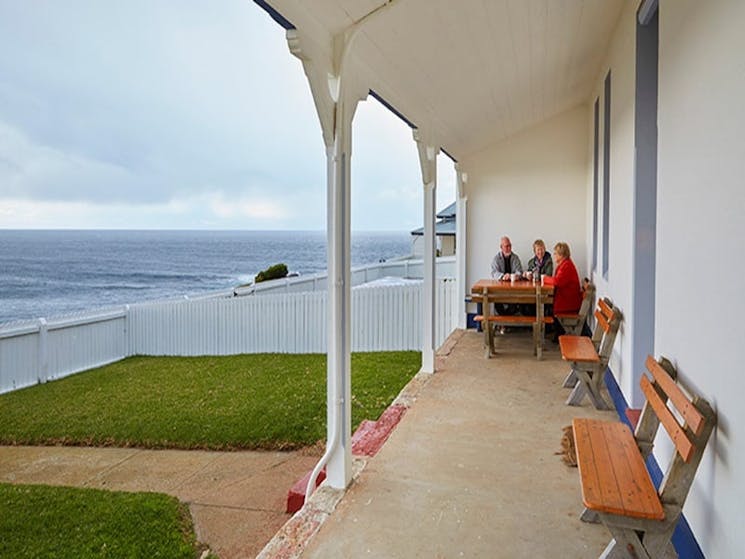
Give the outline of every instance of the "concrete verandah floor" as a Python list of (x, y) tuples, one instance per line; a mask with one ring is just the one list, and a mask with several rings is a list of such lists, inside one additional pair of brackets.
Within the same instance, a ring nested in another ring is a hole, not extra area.
[(587, 524), (577, 519), (582, 510), (577, 469), (566, 466), (558, 455), (562, 430), (576, 415), (616, 419), (615, 412), (596, 412), (586, 400), (581, 407), (568, 407), (564, 403), (569, 391), (561, 386), (569, 367), (549, 341), (542, 362), (533, 358), (529, 333), (501, 335), (497, 341), (498, 356), (485, 360), (481, 335), (469, 330), (451, 348), (448, 354), (438, 356), (438, 370), (421, 389), (414, 403), (378, 455), (371, 459), (335, 509), (308, 544), (302, 557), (319, 559), (361, 557), (390, 558), (522, 558), (597, 558), (611, 538), (604, 526)]

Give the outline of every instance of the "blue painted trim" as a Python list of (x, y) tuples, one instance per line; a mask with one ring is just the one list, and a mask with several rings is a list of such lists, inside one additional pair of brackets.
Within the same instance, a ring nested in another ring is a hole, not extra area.
[[(685, 517), (681, 514), (679, 521), (671, 539), (680, 559), (706, 559)], [(621, 421), (633, 429), (626, 415), (628, 404), (609, 367), (605, 374), (605, 382), (612, 400)], [(663, 477), (663, 473), (653, 454), (650, 454), (646, 462), (647, 468), (655, 487), (659, 488)]]
[(267, 12), (267, 13), (272, 19), (286, 30), (296, 29), (294, 25), (288, 20), (278, 12), (278, 11), (268, 4), (266, 0), (253, 0), (256, 4)]
[(375, 90), (369, 89), (369, 95), (376, 99), (379, 102), (397, 116), (411, 128), (416, 130), (417, 126), (413, 123), (405, 116), (388, 102), (384, 98), (374, 91)]
[(477, 323), (474, 319), (476, 315), (476, 313), (467, 313), (467, 317), (466, 325), (467, 329), (476, 329), (480, 327), (480, 323)]

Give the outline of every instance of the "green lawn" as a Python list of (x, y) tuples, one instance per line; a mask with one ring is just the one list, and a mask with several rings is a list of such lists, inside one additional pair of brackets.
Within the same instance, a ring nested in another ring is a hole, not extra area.
[(200, 549), (194, 537), (188, 508), (175, 498), (156, 493), (130, 493), (48, 486), (0, 484), (0, 557), (18, 559), (23, 558), (46, 559), (127, 558), (193, 559), (200, 556)]
[[(133, 446), (150, 448), (219, 449), (292, 449), (308, 445), (325, 438), (326, 408), (326, 355), (255, 354), (234, 356), (185, 357), (133, 357), (113, 364), (55, 381), (0, 396), (0, 444), (48, 444)], [(376, 419), (420, 367), (420, 352), (376, 352), (352, 354), (352, 413), (353, 429), (364, 419)]]

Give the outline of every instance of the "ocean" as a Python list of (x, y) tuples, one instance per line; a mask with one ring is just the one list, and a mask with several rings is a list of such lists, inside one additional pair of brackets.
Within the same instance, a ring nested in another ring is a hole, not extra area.
[[(48, 318), (67, 313), (188, 295), (192, 296), (231, 288), (250, 282), (255, 274), (273, 264), (285, 263), (291, 272), (306, 275), (326, 272), (326, 232), (318, 231), (169, 231), (75, 230), (0, 230), (0, 323), (43, 317)], [(411, 238), (408, 232), (358, 232), (352, 234), (352, 267), (411, 254)]]

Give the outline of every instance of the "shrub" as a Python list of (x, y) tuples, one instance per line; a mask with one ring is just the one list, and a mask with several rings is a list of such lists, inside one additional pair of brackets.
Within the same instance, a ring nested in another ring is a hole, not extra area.
[(265, 270), (259, 272), (256, 276), (254, 280), (255, 283), (276, 279), (283, 278), (288, 275), (288, 270), (287, 265), (283, 263), (279, 263), (271, 266)]

